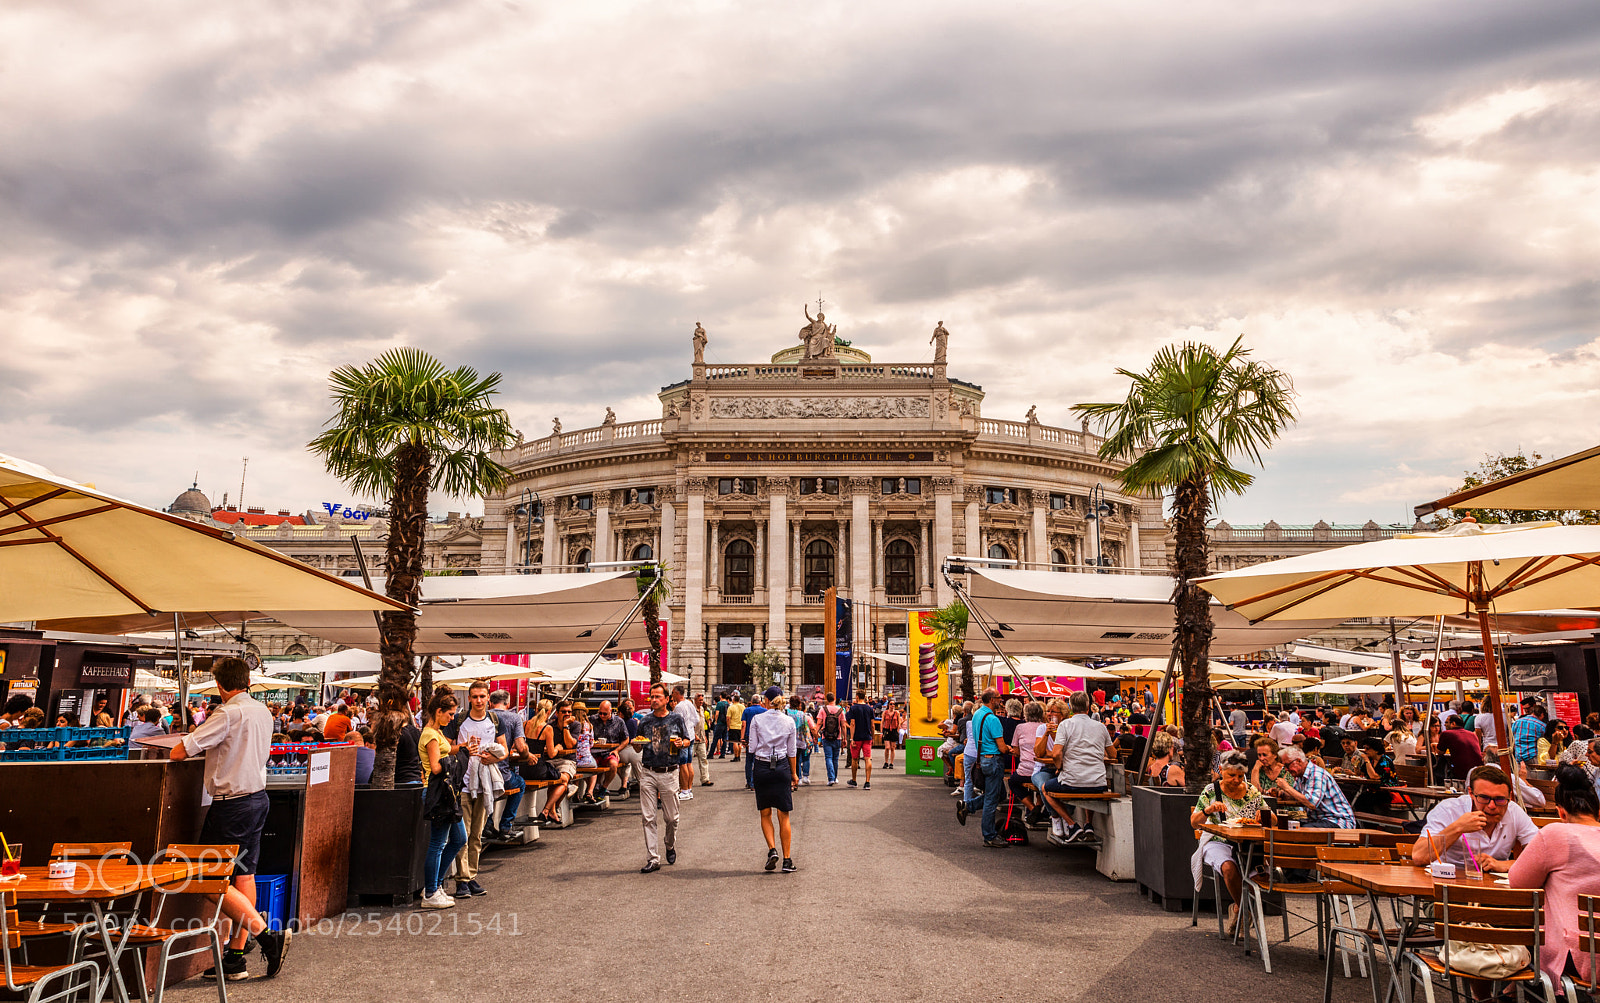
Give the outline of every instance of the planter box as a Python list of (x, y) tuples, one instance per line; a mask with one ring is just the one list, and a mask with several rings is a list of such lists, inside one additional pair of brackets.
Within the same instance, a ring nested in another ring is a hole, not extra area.
[(409, 785), (388, 790), (356, 788), (350, 836), (349, 863), (349, 894), (352, 901), (360, 903), (367, 899), (391, 905), (408, 905), (423, 889), (424, 861), (428, 839), (428, 825), (422, 814), (425, 789), (424, 785)]
[[(1196, 893), (1189, 861), (1198, 845), (1188, 818), (1196, 797), (1181, 790), (1146, 787), (1131, 787), (1135, 861), (1135, 879), (1143, 895), (1170, 912), (1189, 910)], [(1207, 880), (1200, 891), (1201, 902), (1212, 900), (1211, 883)]]

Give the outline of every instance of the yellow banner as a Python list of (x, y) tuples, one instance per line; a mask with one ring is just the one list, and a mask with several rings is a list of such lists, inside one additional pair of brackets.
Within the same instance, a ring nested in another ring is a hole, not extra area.
[(934, 637), (926, 624), (933, 611), (913, 611), (908, 614), (908, 665), (910, 734), (914, 737), (939, 738), (939, 725), (949, 714), (949, 694), (948, 671), (934, 663)]

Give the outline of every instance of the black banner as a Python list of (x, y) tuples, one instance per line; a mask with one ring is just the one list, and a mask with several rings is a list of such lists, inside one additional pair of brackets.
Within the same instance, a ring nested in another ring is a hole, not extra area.
[(802, 463), (819, 464), (862, 462), (881, 463), (928, 462), (934, 461), (934, 453), (927, 451), (894, 450), (874, 451), (781, 451), (759, 452), (722, 452), (710, 451), (705, 455), (708, 462)]

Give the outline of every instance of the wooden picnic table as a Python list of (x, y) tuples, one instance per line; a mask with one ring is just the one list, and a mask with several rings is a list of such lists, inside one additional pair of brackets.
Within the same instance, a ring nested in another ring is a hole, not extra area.
[(1445, 800), (1456, 797), (1461, 796), (1464, 792), (1448, 788), (1438, 787), (1405, 786), (1386, 788), (1391, 792), (1406, 795), (1425, 800)]
[(106, 907), (117, 900), (142, 894), (158, 886), (169, 888), (202, 873), (202, 863), (189, 861), (148, 864), (132, 864), (80, 860), (72, 878), (48, 878), (48, 867), (25, 867), (21, 869), (21, 879), (0, 883), (0, 888), (20, 901), (39, 902), (86, 902), (94, 915), (96, 930), (107, 956), (107, 971), (96, 990), (96, 1000), (103, 999), (108, 988), (114, 988), (119, 1003), (129, 1003), (129, 996), (120, 969), (120, 960), (130, 932), (139, 923), (136, 904), (126, 923), (121, 923), (121, 939), (112, 939), (119, 929), (106, 921)]

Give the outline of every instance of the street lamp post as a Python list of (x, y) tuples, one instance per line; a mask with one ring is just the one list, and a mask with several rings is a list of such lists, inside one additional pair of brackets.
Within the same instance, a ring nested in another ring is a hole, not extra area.
[(533, 526), (543, 524), (542, 502), (538, 493), (528, 488), (523, 488), (522, 499), (516, 510), (516, 515), (524, 519), (523, 573), (530, 573), (532, 550)]
[(1104, 519), (1114, 511), (1113, 505), (1105, 499), (1105, 490), (1103, 484), (1098, 483), (1090, 490), (1088, 509), (1085, 519), (1093, 523), (1095, 540), (1095, 554), (1094, 563), (1098, 573), (1104, 573), (1103, 569), (1107, 566), (1103, 553)]

